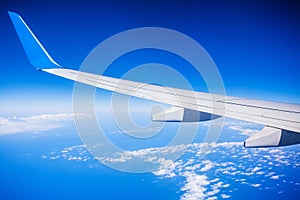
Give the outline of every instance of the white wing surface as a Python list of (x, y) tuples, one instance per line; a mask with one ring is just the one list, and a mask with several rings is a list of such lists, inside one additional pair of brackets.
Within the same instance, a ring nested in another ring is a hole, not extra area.
[(187, 122), (208, 120), (223, 116), (246, 121), (265, 125), (265, 128), (245, 141), (245, 147), (259, 147), (282, 146), (300, 143), (300, 105), (248, 99), (211, 94), (180, 89), (136, 82), (109, 77), (73, 70), (61, 68), (49, 55), (19, 15), (15, 13), (9, 12), (10, 17), (13, 23), (27, 55), (32, 65), (42, 71), (99, 88), (132, 96), (172, 105), (174, 107), (165, 111), (152, 116), (152, 119), (156, 121), (176, 121)]

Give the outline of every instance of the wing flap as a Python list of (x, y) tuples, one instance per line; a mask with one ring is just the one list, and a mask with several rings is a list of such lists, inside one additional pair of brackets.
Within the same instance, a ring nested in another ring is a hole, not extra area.
[(295, 144), (299, 144), (300, 142), (300, 134), (292, 131), (284, 130), (276, 128), (266, 126), (260, 131), (250, 137), (244, 142), (244, 146), (248, 148), (259, 147), (272, 147), (285, 146)]

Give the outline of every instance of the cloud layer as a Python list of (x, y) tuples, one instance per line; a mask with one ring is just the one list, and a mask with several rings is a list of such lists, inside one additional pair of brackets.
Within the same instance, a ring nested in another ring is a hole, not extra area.
[[(145, 160), (145, 162), (154, 162), (159, 164), (159, 167), (152, 173), (160, 179), (183, 179), (184, 181), (180, 183), (179, 190), (182, 200), (205, 199), (225, 199), (230, 198), (233, 193), (241, 188), (257, 188), (260, 190), (274, 190), (274, 192), (281, 192), (282, 184), (289, 184), (290, 187), (300, 184), (299, 180), (293, 180), (286, 176), (282, 170), (276, 170), (276, 166), (280, 169), (285, 168), (295, 168), (300, 167), (299, 161), (300, 157), (300, 153), (293, 147), (286, 147), (278, 149), (271, 148), (265, 149), (245, 149), (242, 142), (224, 142), (222, 143), (196, 143), (188, 145), (181, 145), (157, 148), (148, 148), (135, 151), (127, 151), (119, 153), (110, 159), (106, 158), (101, 159), (106, 162), (123, 163), (138, 157)], [(87, 152), (83, 145), (68, 147), (59, 151), (54, 151), (42, 157), (45, 159), (65, 159), (71, 161), (84, 162), (90, 167), (96, 167), (102, 165)], [(177, 151), (181, 151), (184, 147), (187, 151), (186, 155), (175, 161), (167, 159), (163, 156)], [(202, 155), (203, 149), (209, 150), (210, 154), (204, 158)], [(270, 188), (270, 181), (274, 181), (271, 186)]]
[[(0, 117), (0, 135), (3, 135), (19, 133), (35, 133), (50, 130), (52, 129), (61, 127), (66, 125), (66, 122), (74, 120), (73, 119), (74, 115), (73, 113), (59, 113), (55, 114), (47, 114), (35, 115), (27, 117), (15, 117), (17, 116), (3, 118), (5, 117)], [(81, 117), (85, 117), (88, 115), (84, 114), (75, 114)]]
[[(156, 170), (152, 172), (158, 179), (169, 179), (184, 180), (179, 183), (178, 191), (181, 195), (181, 200), (206, 199), (226, 199), (234, 196), (234, 191), (244, 188), (259, 190), (272, 190), (278, 193), (278, 195), (283, 193), (280, 187), (295, 187), (300, 185), (299, 179), (291, 177), (287, 177), (285, 173), (285, 169), (295, 169), (299, 168), (300, 153), (294, 146), (281, 148), (251, 149), (247, 149), (243, 148), (243, 143), (238, 140), (240, 142), (200, 143), (196, 143), (181, 145), (161, 147), (154, 147), (116, 153), (110, 157), (105, 157), (93, 158), (84, 145), (71, 146), (60, 150), (54, 150), (48, 154), (42, 155), (43, 159), (55, 160), (60, 159), (68, 160), (70, 162), (82, 162), (89, 167), (94, 168), (102, 165), (99, 161), (106, 163), (125, 163), (133, 160), (137, 158), (147, 162), (154, 163), (158, 166)], [(62, 113), (58, 114), (46, 114), (27, 117), (18, 117), (0, 118), (0, 135), (6, 134), (26, 132), (39, 132), (61, 127), (65, 125), (73, 119), (74, 115), (70, 113)], [(236, 132), (234, 135), (250, 135), (255, 133), (259, 130), (259, 126), (249, 123), (233, 120), (227, 120), (224, 127), (225, 131)], [(181, 152), (186, 152), (182, 157), (176, 160), (169, 159), (168, 155)], [(82, 118), (87, 116), (81, 114)], [(270, 184), (270, 181), (275, 183)]]

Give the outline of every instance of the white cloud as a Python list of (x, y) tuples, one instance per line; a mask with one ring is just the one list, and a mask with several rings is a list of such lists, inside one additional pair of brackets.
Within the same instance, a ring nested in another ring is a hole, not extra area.
[(60, 123), (52, 123), (48, 124), (44, 123), (28, 122), (20, 121), (9, 121), (8, 123), (4, 125), (0, 125), (0, 135), (12, 134), (16, 133), (27, 132), (34, 132), (34, 133), (48, 130), (60, 127), (64, 125)]
[(213, 197), (208, 197), (207, 200), (217, 200), (217, 197), (215, 196)]
[(260, 184), (251, 184), (252, 187), (260, 187), (262, 185)]
[(269, 177), (274, 180), (275, 180), (279, 179), (279, 175), (275, 175), (277, 176), (273, 176)]
[(8, 119), (0, 117), (0, 126), (8, 124), (10, 121)]
[(77, 145), (73, 146), (67, 147), (60, 151), (53, 151), (51, 152), (47, 155), (42, 155), (42, 158), (45, 159), (49, 159), (53, 160), (60, 159), (65, 159), (71, 161), (80, 161), (85, 162), (93, 159), (90, 155), (85, 148), (85, 145)]
[(202, 172), (210, 170), (214, 165), (213, 162), (210, 161), (210, 160), (206, 160), (202, 162), (206, 165), (202, 168), (201, 169), (200, 171)]
[(81, 113), (58, 113), (56, 114), (44, 114), (31, 116), (27, 117), (23, 117), (19, 118), (18, 119), (22, 121), (26, 121), (30, 122), (35, 121), (45, 121), (47, 122), (52, 121), (50, 122), (56, 121), (60, 121), (58, 122), (65, 121), (69, 121), (74, 119), (74, 117), (78, 117), (83, 118), (83, 117), (87, 117), (91, 116), (89, 114)]
[(206, 196), (205, 192), (207, 189), (205, 186), (209, 185), (210, 182), (207, 180), (207, 176), (203, 175), (198, 175), (193, 172), (190, 172), (188, 171), (183, 173), (183, 174), (186, 178), (186, 184), (181, 189), (181, 190), (187, 192), (180, 198), (183, 200), (193, 200), (204, 199)]
[(262, 168), (259, 167), (256, 167), (251, 171), (254, 172), (258, 171)]
[(175, 162), (171, 160), (167, 160), (163, 158), (159, 158), (158, 161), (160, 164), (160, 165), (159, 169), (153, 172), (153, 174), (159, 176), (163, 176), (169, 178), (176, 176), (175, 169), (176, 171), (176, 167), (181, 163), (179, 162)]
[(152, 127), (150, 128), (144, 129), (140, 129), (124, 130), (116, 130), (109, 132), (112, 134), (124, 134), (124, 132), (129, 133), (143, 133), (147, 132), (154, 133), (152, 132), (157, 133), (161, 130), (161, 127)]
[(243, 146), (243, 142), (224, 142), (220, 143), (217, 143), (217, 146), (220, 147), (228, 148), (239, 147)]
[(230, 198), (231, 196), (230, 195), (222, 194), (221, 193), (221, 198), (226, 199), (226, 198)]
[(72, 121), (74, 116), (82, 117), (86, 117), (89, 115), (85, 114), (61, 113), (58, 113), (56, 114), (45, 114), (37, 115), (26, 117), (16, 117), (16, 116), (4, 118), (2, 116), (0, 119), (0, 135), (13, 134), (17, 133), (28, 132), (35, 133), (57, 128), (64, 126), (67, 121)]
[(233, 125), (235, 126), (229, 126), (229, 129), (236, 131), (237, 131), (241, 134), (246, 135), (251, 135), (257, 133), (259, 130), (248, 128), (246, 128), (242, 126), (238, 125)]
[(279, 149), (277, 148), (278, 149), (273, 149), (269, 151), (269, 153), (280, 154), (284, 153)]

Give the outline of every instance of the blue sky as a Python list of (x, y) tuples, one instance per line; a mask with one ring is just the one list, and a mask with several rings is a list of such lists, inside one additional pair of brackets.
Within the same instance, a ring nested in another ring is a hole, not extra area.
[[(64, 67), (78, 69), (89, 52), (102, 41), (115, 34), (138, 27), (163, 27), (179, 31), (193, 38), (206, 49), (216, 64), (223, 78), (227, 95), (287, 102), (300, 103), (299, 54), (300, 34), (300, 4), (289, 1), (235, 1), (231, 0), (181, 1), (136, 0), (132, 1), (68, 1), (9, 0), (0, 2), (0, 116), (1, 154), (2, 162), (0, 166), (3, 183), (1, 196), (14, 198), (83, 198), (98, 198), (100, 194), (106, 198), (140, 199), (140, 197), (174, 199), (190, 194), (209, 196), (208, 192), (215, 192), (214, 196), (229, 195), (233, 198), (240, 199), (241, 195), (249, 194), (246, 198), (295, 198), (299, 192), (299, 179), (296, 175), (299, 170), (299, 152), (296, 145), (275, 149), (245, 149), (242, 142), (245, 138), (261, 129), (261, 125), (227, 120), (225, 130), (217, 144), (212, 144), (213, 153), (203, 160), (199, 153), (202, 149), (201, 143), (206, 135), (201, 132), (207, 129), (209, 123), (200, 126), (190, 152), (181, 159), (170, 164), (162, 162), (161, 169), (150, 174), (136, 175), (118, 172), (102, 165), (92, 157), (82, 145), (74, 125), (72, 111), (72, 98), (73, 82), (53, 75), (36, 71), (29, 62), (6, 11), (12, 11), (20, 14), (53, 58)], [(167, 64), (184, 74), (199, 91), (206, 90), (200, 77), (195, 75), (188, 64), (181, 59), (165, 52), (147, 50), (134, 52), (117, 59), (105, 74), (118, 78), (133, 66), (152, 62)], [(110, 116), (102, 120), (105, 131), (112, 140), (134, 148), (141, 147), (132, 143), (132, 138), (120, 131)], [(172, 137), (178, 124), (168, 124), (167, 129), (160, 135), (163, 139)], [(96, 97), (109, 105), (111, 93), (98, 89)], [(22, 112), (40, 112), (35, 115), (19, 114)], [(149, 111), (149, 105), (143, 100), (139, 101), (145, 104), (145, 111)], [(150, 149), (141, 149), (138, 153), (142, 155)], [(164, 145), (165, 139), (152, 146)], [(163, 147), (158, 149), (158, 153), (165, 151)], [(233, 194), (228, 191), (238, 189)], [(16, 133), (29, 133), (25, 134), (11, 135)], [(139, 118), (137, 122), (145, 119)]]
[[(59, 63), (67, 68), (78, 69), (86, 56), (94, 47), (107, 38), (122, 31), (134, 28), (151, 26), (170, 28), (181, 32), (191, 37), (201, 44), (208, 52), (216, 64), (223, 78), (227, 95), (287, 102), (300, 103), (300, 81), (299, 77), (300, 49), (300, 5), (291, 1), (148, 1), (112, 1), (106, 2), (74, 1), (25, 1), (9, 1), (1, 2), (0, 17), (1, 26), (0, 33), (0, 64), (1, 68), (0, 89), (0, 108), (2, 112), (21, 112), (30, 111), (63, 112), (72, 110), (72, 94), (73, 82), (44, 73), (37, 72), (29, 63), (6, 11), (12, 11), (20, 14), (53, 58)], [(140, 52), (130, 58), (139, 60), (138, 64), (147, 63), (151, 58), (145, 53), (145, 60), (141, 59), (144, 52)], [(157, 62), (173, 58), (155, 52)], [(193, 77), (193, 70), (188, 70), (184, 64), (180, 70), (189, 77)], [(192, 80), (193, 86), (201, 90), (203, 83), (199, 78), (199, 82)], [(107, 75), (118, 77), (121, 71), (110, 70)], [(122, 64), (127, 65), (126, 69), (135, 63), (126, 58)], [(109, 93), (103, 91), (103, 95)]]

